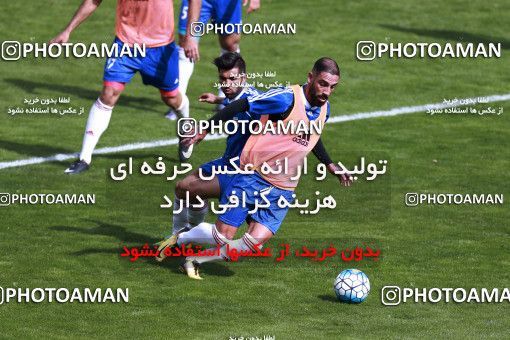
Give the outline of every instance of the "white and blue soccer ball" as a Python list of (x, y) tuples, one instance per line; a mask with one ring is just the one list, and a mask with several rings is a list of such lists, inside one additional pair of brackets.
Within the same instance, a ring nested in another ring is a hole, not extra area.
[(355, 269), (346, 269), (341, 272), (336, 278), (334, 282), (334, 290), (337, 297), (340, 301), (348, 303), (360, 303), (364, 301), (367, 297), (370, 291), (370, 283), (368, 278), (366, 274), (359, 270)]

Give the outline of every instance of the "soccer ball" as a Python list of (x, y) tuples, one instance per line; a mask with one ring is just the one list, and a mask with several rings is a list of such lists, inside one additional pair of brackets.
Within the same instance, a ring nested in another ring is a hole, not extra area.
[(334, 290), (337, 297), (341, 302), (354, 303), (360, 303), (364, 301), (367, 297), (369, 293), (370, 289), (370, 283), (368, 278), (366, 274), (359, 270), (355, 269), (346, 269), (341, 272), (336, 278), (334, 282)]

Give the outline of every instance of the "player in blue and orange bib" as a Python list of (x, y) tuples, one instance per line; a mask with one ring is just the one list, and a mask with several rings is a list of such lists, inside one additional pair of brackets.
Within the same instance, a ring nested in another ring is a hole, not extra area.
[[(293, 192), (298, 183), (296, 167), (303, 162), (310, 151), (328, 168), (329, 172), (338, 177), (342, 185), (351, 186), (352, 180), (347, 174), (336, 174), (338, 167), (330, 158), (323, 145), (318, 131), (310, 132), (303, 143), (300, 133), (290, 131), (282, 134), (251, 135), (245, 145), (241, 154), (241, 166), (251, 163), (256, 171), (252, 174), (236, 174), (220, 199), (220, 203), (228, 202), (230, 196), (236, 196), (239, 202), (244, 199), (247, 204), (243, 206), (231, 207), (218, 217), (216, 224), (202, 223), (189, 231), (177, 235), (176, 245), (200, 242), (221, 246), (219, 255), (211, 256), (187, 257), (181, 268), (190, 278), (201, 279), (198, 270), (200, 264), (213, 261), (229, 260), (227, 248), (255, 252), (277, 232), (289, 208), (278, 205), (278, 200), (283, 197), (289, 202), (293, 202)], [(245, 111), (263, 121), (306, 122), (317, 120), (326, 122), (329, 115), (329, 104), (328, 99), (340, 80), (340, 73), (337, 63), (331, 58), (318, 59), (308, 77), (306, 84), (271, 90), (262, 94), (233, 102), (210, 119), (214, 122), (229, 120), (236, 112)], [(272, 168), (282, 157), (288, 159), (290, 171), (278, 174), (263, 174), (259, 167), (266, 161)], [(270, 205), (266, 207), (255, 209), (255, 201), (259, 196), (263, 192)], [(233, 240), (238, 228), (248, 220), (248, 231), (239, 239)], [(186, 143), (194, 143), (206, 137), (202, 134), (182, 141)]]
[[(126, 84), (130, 82), (136, 72), (140, 72), (144, 84), (159, 88), (162, 100), (180, 116), (189, 117), (189, 99), (178, 90), (179, 83), (178, 50), (173, 37), (174, 33), (173, 0), (118, 0), (116, 12), (116, 22), (115, 26), (116, 36), (113, 44), (118, 45), (120, 52), (124, 44), (131, 47), (135, 44), (146, 46), (146, 56), (124, 56), (117, 58), (108, 58), (105, 64), (103, 82), (103, 89), (99, 97), (90, 109), (79, 159), (72, 164), (65, 172), (69, 174), (81, 173), (89, 168), (92, 158), (92, 153), (102, 134), (108, 127), (112, 111)], [(66, 43), (72, 31), (95, 11), (103, 0), (84, 0), (66, 28), (56, 37), (49, 42), (54, 43)], [(189, 58), (196, 58), (198, 51), (196, 44), (190, 39), (185, 39), (186, 51)], [(200, 1), (190, 0), (190, 16), (198, 18)], [(181, 161), (189, 158), (192, 149), (180, 147), (179, 154)], [(191, 35), (186, 33), (185, 38)]]

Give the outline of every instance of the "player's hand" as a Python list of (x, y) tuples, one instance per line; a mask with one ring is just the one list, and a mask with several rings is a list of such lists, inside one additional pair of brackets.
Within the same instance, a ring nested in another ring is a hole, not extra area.
[(198, 44), (196, 40), (192, 37), (188, 35), (186, 35), (183, 39), (181, 43), (181, 46), (184, 50), (186, 57), (190, 59), (193, 63), (199, 60), (199, 53)]
[(244, 0), (243, 2), (243, 6), (247, 6), (249, 2), (249, 6), (247, 9), (247, 13), (250, 13), (259, 9), (260, 7), (260, 0)]
[(180, 142), (184, 147), (188, 147), (194, 144), (198, 144), (199, 143), (206, 137), (207, 133), (205, 132), (203, 133), (198, 133), (191, 137), (186, 137), (182, 138), (181, 142)]
[(347, 187), (351, 186), (353, 181), (352, 176), (351, 176), (348, 174), (338, 174), (337, 177), (338, 177), (341, 184), (343, 186)]
[(212, 104), (216, 104), (217, 102), (217, 96), (212, 93), (204, 93), (200, 95), (199, 100), (201, 102), (206, 102)]
[(64, 31), (55, 37), (56, 38), (51, 39), (49, 43), (52, 44), (57, 44), (66, 43), (69, 41), (70, 33), (66, 31)]

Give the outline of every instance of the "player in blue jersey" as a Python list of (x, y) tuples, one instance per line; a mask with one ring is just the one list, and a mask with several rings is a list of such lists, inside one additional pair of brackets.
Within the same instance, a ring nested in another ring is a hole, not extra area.
[[(199, 171), (197, 170), (177, 183), (175, 189), (174, 210), (181, 211), (173, 216), (173, 235), (191, 228), (203, 222), (208, 211), (207, 198), (219, 198), (230, 182), (232, 175), (224, 174), (217, 174), (210, 180), (204, 180), (199, 177)], [(199, 100), (206, 103), (227, 105), (236, 100), (259, 94), (258, 90), (246, 84), (246, 64), (240, 54), (230, 51), (215, 59), (214, 63), (218, 69), (220, 85), (225, 97), (220, 97), (210, 93), (205, 93), (200, 96)], [(212, 166), (228, 166), (230, 171), (234, 169), (229, 160), (240, 156), (244, 145), (249, 137), (249, 134), (242, 134), (240, 130), (236, 133), (227, 137), (225, 153), (219, 158), (204, 164), (200, 167), (206, 176), (212, 176)], [(190, 204), (198, 204), (197, 196), (206, 201), (204, 207), (197, 210), (183, 206), (183, 200), (186, 196), (186, 192), (189, 192)], [(164, 259), (164, 248), (176, 242), (170, 237), (160, 243), (160, 255), (156, 259), (160, 261)], [(253, 117), (247, 112), (237, 112), (232, 119), (250, 121)]]
[[(260, 0), (202, 0), (200, 15), (196, 22), (206, 24), (210, 21), (219, 25), (223, 25), (234, 24), (233, 28), (242, 23), (242, 6), (248, 6), (247, 13), (251, 13), (260, 7)], [(190, 32), (195, 36), (191, 38), (186, 34), (191, 26), (187, 22), (194, 19), (189, 17), (189, 0), (183, 0), (180, 8), (178, 28), (180, 49), (179, 52), (179, 89), (182, 93), (186, 93), (189, 81), (194, 69), (194, 61), (199, 60), (199, 54), (193, 59), (188, 58), (189, 55), (187, 47), (193, 44), (198, 44), (199, 38), (197, 32)], [(236, 28), (232, 34), (219, 34), (218, 36), (220, 47), (220, 55), (229, 52), (235, 52), (240, 53), (239, 43), (240, 41), (240, 33)], [(166, 117), (172, 120), (177, 118), (174, 110), (170, 109)], [(223, 93), (220, 90), (218, 96), (223, 97)], [(219, 107), (224, 106), (220, 102)], [(198, 47), (195, 48), (198, 54)]]

